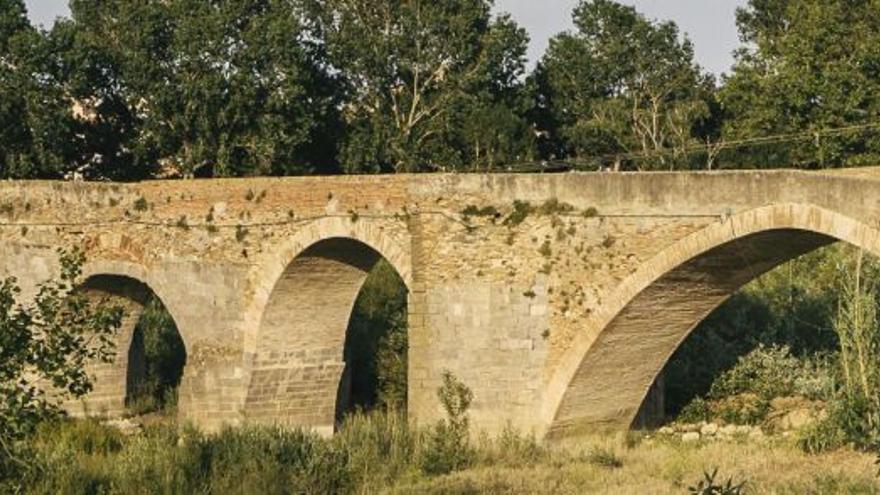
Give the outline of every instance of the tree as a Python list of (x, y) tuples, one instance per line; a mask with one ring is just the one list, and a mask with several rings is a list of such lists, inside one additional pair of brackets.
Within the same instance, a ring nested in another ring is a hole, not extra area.
[(748, 147), (724, 157), (730, 167), (768, 167), (791, 166), (811, 168), (875, 164), (880, 156), (880, 133), (875, 129), (862, 129), (826, 134), (822, 130), (876, 123), (880, 114), (880, 7), (876, 1), (866, 0), (829, 2), (817, 0), (751, 0), (747, 7), (738, 10), (737, 19), (741, 37), (746, 46), (737, 53), (737, 62), (720, 95), (728, 120), (723, 128), (726, 140), (746, 139), (761, 136), (787, 134), (801, 135), (799, 139)]
[(336, 114), (336, 83), (325, 69), (321, 47), (308, 37), (297, 0), (250, 0), (141, 2), (130, 0), (99, 2), (76, 0), (71, 3), (72, 21), (57, 26), (55, 35), (66, 40), (65, 60), (71, 73), (71, 88), (91, 122), (91, 175), (127, 179), (154, 175), (159, 167), (186, 175), (202, 170), (217, 175), (275, 175), (334, 170)]
[(76, 125), (69, 101), (59, 78), (61, 74), (54, 51), (46, 36), (30, 26), (22, 0), (0, 0), (0, 177), (13, 178), (53, 178), (63, 174), (74, 160), (78, 142)]
[[(607, 163), (594, 163), (600, 166), (612, 164), (616, 170), (626, 165), (638, 169), (688, 167), (687, 148), (704, 143), (711, 132), (705, 125), (709, 118), (713, 79), (704, 74), (694, 62), (693, 47), (687, 39), (682, 39), (673, 22), (655, 23), (646, 19), (633, 8), (608, 0), (582, 0), (573, 11), (575, 33), (561, 33), (549, 41), (551, 45), (533, 76), (537, 89), (537, 111), (542, 130), (550, 134), (550, 142), (544, 153), (558, 157), (584, 158), (605, 155), (613, 156)], [(633, 161), (634, 156), (647, 156), (644, 160)]]
[(78, 285), (84, 258), (80, 252), (61, 252), (61, 273), (59, 279), (46, 282), (39, 287), (34, 302), (20, 305), (16, 300), (21, 294), (14, 278), (0, 282), (0, 403), (0, 473), (10, 473), (27, 463), (16, 455), (17, 442), (32, 432), (37, 424), (60, 414), (60, 405), (66, 399), (80, 397), (91, 391), (92, 383), (85, 366), (98, 359), (107, 362), (114, 356), (114, 335), (121, 325), (122, 309), (102, 302), (96, 303), (73, 289)]
[(517, 108), (527, 40), (526, 33), (507, 16), (492, 20), (490, 0), (336, 0), (322, 1), (312, 0), (309, 5), (316, 33), (327, 44), (332, 65), (344, 80), (346, 92), (343, 113), (346, 131), (341, 148), (340, 160), (348, 171), (408, 172), (490, 166), (528, 152), (523, 147), (528, 130), (521, 109)]

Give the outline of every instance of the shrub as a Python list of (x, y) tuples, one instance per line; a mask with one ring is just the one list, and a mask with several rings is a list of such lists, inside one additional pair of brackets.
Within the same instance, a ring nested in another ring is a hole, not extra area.
[(32, 303), (20, 305), (17, 301), (21, 292), (14, 279), (0, 280), (0, 398), (0, 483), (21, 476), (21, 472), (32, 468), (27, 453), (17, 452), (19, 444), (43, 422), (61, 416), (61, 405), (64, 400), (81, 397), (92, 390), (92, 381), (85, 364), (95, 362), (111, 362), (114, 352), (114, 335), (121, 325), (124, 309), (103, 303), (95, 304), (83, 293), (74, 290), (81, 282), (81, 271), (85, 258), (80, 251), (60, 251), (61, 277), (41, 284)]
[(586, 460), (590, 463), (594, 465), (606, 468), (613, 469), (621, 468), (623, 464), (622, 460), (613, 452), (607, 449), (599, 448), (594, 448), (586, 455)]
[[(353, 490), (353, 482), (348, 470), (347, 454), (335, 444), (303, 431), (263, 427), (250, 427), (224, 430), (215, 435), (203, 435), (195, 431), (185, 431), (181, 434), (174, 425), (149, 428), (143, 435), (126, 438), (119, 450), (112, 444), (98, 448), (105, 438), (114, 438), (119, 434), (105, 426), (71, 422), (43, 432), (33, 443), (43, 468), (41, 473), (32, 475), (27, 481), (29, 492), (69, 494), (96, 493), (150, 494), (155, 493), (221, 493), (240, 494), (261, 493), (272, 494), (295, 493), (346, 493)], [(96, 444), (90, 451), (83, 450), (83, 445)]]
[(777, 397), (802, 396), (813, 399), (824, 398), (833, 381), (830, 370), (821, 358), (799, 359), (793, 356), (788, 346), (760, 346), (740, 358), (734, 366), (720, 375), (712, 384), (706, 399), (696, 398), (680, 411), (679, 419), (688, 422), (718, 419), (734, 424), (757, 424), (764, 420), (770, 411), (770, 402)]
[(470, 466), (474, 460), (474, 453), (469, 440), (469, 420), (467, 412), (473, 399), (473, 395), (470, 389), (447, 370), (443, 375), (443, 384), (438, 391), (438, 396), (448, 418), (438, 422), (427, 435), (426, 442), (422, 455), (421, 466), (423, 471), (427, 474), (445, 474)]
[(131, 392), (127, 398), (127, 405), (131, 412), (139, 414), (161, 410), (172, 411), (177, 402), (177, 388), (181, 380), (186, 360), (185, 347), (174, 320), (159, 299), (154, 296), (147, 304), (135, 328), (133, 348), (142, 352), (145, 366), (145, 373), (142, 379), (132, 383)]
[(731, 477), (723, 484), (716, 482), (717, 470), (719, 469), (715, 468), (712, 473), (704, 472), (703, 477), (697, 484), (688, 488), (689, 493), (697, 495), (740, 495), (743, 491), (746, 482), (744, 481), (734, 485)]
[(301, 430), (286, 430), (279, 428), (254, 428), (226, 429), (216, 436), (200, 438), (188, 447), (196, 454), (193, 458), (201, 460), (201, 473), (209, 482), (212, 493), (287, 493), (292, 490), (304, 493), (338, 493), (350, 490), (352, 483), (347, 471), (345, 453), (332, 444)]
[(702, 397), (697, 397), (682, 409), (677, 419), (680, 421), (688, 423), (697, 423), (701, 421), (708, 421), (711, 415), (709, 404)]
[(789, 347), (773, 345), (769, 346), (759, 345), (755, 350), (740, 358), (735, 366), (721, 375), (712, 385), (709, 392), (709, 397), (714, 398), (728, 397), (744, 393), (753, 393), (767, 400), (774, 398), (799, 394), (798, 385), (808, 381), (812, 371), (805, 363), (792, 355)]
[(412, 472), (417, 472), (418, 468), (413, 461), (418, 449), (418, 432), (410, 430), (405, 414), (398, 412), (373, 411), (369, 413), (355, 412), (346, 417), (339, 431), (332, 440), (339, 450), (345, 453), (347, 468), (352, 478), (364, 493), (375, 492)]
[(397, 411), (405, 412), (407, 392), (407, 287), (391, 264), (383, 259), (374, 267), (365, 281), (356, 301), (347, 332), (345, 355), (351, 381), (350, 407), (368, 409), (378, 406)]
[(478, 446), (476, 462), (481, 465), (490, 466), (502, 466), (515, 467), (535, 465), (545, 459), (549, 453), (544, 447), (540, 445), (534, 436), (523, 436), (508, 424), (497, 438), (493, 439), (483, 436)]

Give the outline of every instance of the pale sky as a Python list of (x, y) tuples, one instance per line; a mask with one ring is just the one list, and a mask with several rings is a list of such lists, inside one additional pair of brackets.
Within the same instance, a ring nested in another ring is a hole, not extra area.
[[(633, 5), (650, 19), (674, 20), (694, 43), (698, 63), (708, 70), (716, 74), (728, 72), (733, 60), (731, 52), (738, 46), (738, 40), (734, 15), (736, 7), (745, 5), (747, 0), (619, 0), (625, 3)], [(571, 28), (571, 11), (578, 0), (496, 0), (496, 10), (509, 12), (523, 26), (528, 30), (532, 39), (529, 56), (532, 62), (538, 59), (546, 48), (549, 38), (560, 31)], [(34, 22), (48, 26), (56, 17), (68, 14), (67, 0), (25, 0)]]

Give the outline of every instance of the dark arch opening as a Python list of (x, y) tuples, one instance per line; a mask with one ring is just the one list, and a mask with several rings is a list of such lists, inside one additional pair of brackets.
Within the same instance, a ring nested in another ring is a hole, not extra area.
[(406, 408), (407, 392), (407, 288), (397, 271), (383, 258), (370, 271), (357, 297), (348, 326), (344, 353), (346, 372), (340, 383), (337, 406), (337, 421), (341, 421), (345, 413), (355, 410), (368, 410), (379, 408), (403, 412)]
[(153, 291), (145, 284), (129, 277), (116, 275), (96, 275), (88, 278), (80, 288), (92, 297), (107, 300), (122, 307), (125, 315), (117, 337), (116, 357), (113, 363), (97, 366), (94, 395), (104, 402), (94, 409), (106, 409), (112, 414), (142, 414), (161, 411), (172, 413), (177, 403), (177, 390), (183, 375), (186, 362), (186, 349), (173, 318)]
[(178, 388), (182, 379), (187, 357), (184, 343), (173, 319), (158, 297), (151, 295), (135, 327), (129, 351), (126, 404), (131, 413), (140, 414), (162, 411), (171, 412), (176, 408), (178, 397)]

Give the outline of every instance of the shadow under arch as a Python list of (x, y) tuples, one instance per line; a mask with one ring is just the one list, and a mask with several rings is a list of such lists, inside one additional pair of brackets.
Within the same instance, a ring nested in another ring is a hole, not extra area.
[(547, 437), (556, 438), (597, 431), (624, 430), (631, 425), (652, 384), (676, 349), (699, 323), (742, 286), (780, 264), (836, 241), (844, 241), (875, 254), (880, 254), (880, 231), (852, 218), (808, 204), (782, 204), (749, 210), (708, 226), (666, 249), (645, 264), (619, 287), (604, 307), (589, 320), (586, 330), (567, 352), (548, 386), (544, 412), (548, 426)]
[(398, 266), (371, 245), (351, 237), (335, 236), (315, 241), (296, 254), (276, 280), (264, 306), (251, 356), (250, 380), (244, 406), (244, 418), (249, 421), (311, 428), (323, 434), (334, 433), (340, 402), (346, 399), (342, 382), (345, 378), (345, 348), (349, 323), (356, 300), (364, 283), (374, 266), (382, 259), (387, 259), (406, 283), (405, 275), (399, 272)]
[[(94, 386), (92, 391), (84, 398), (66, 403), (65, 408), (74, 415), (97, 415), (107, 417), (118, 417), (127, 412), (127, 401), (135, 392), (146, 372), (146, 364), (143, 346), (143, 336), (138, 336), (137, 327), (145, 310), (153, 300), (157, 300), (164, 305), (160, 296), (146, 283), (130, 274), (130, 270), (122, 270), (126, 274), (120, 274), (113, 271), (103, 271), (99, 266), (91, 265), (84, 270), (84, 280), (75, 290), (85, 294), (88, 298), (121, 307), (124, 313), (122, 322), (115, 339), (115, 355), (111, 363), (94, 363), (89, 365), (89, 371), (94, 377)], [(177, 335), (183, 343), (183, 348), (187, 348), (182, 334), (178, 331)], [(184, 368), (179, 371), (183, 376)]]

